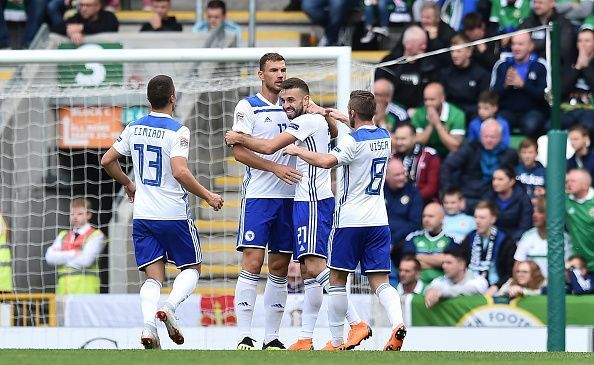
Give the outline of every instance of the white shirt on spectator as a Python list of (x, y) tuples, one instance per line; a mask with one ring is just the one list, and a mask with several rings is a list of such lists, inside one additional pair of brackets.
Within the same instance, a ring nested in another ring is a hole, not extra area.
[(442, 297), (447, 298), (468, 295), (481, 295), (488, 289), (488, 282), (484, 277), (469, 270), (467, 270), (462, 280), (457, 283), (453, 283), (450, 279), (445, 276), (441, 276), (435, 279), (428, 285), (427, 290), (431, 288), (437, 290), (442, 293)]
[[(541, 238), (536, 227), (533, 227), (523, 234), (519, 242), (514, 256), (514, 260), (522, 262), (524, 261), (531, 260), (535, 262), (539, 267), (544, 277), (546, 278), (548, 274), (547, 256), (548, 252), (548, 247), (547, 240)], [(572, 249), (568, 235), (564, 232), (565, 252), (565, 258), (566, 260), (572, 255)]]

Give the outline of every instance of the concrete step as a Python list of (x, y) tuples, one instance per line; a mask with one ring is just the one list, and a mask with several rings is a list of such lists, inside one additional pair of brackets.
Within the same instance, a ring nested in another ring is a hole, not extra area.
[[(219, 278), (230, 279), (232, 280), (237, 278), (241, 270), (241, 265), (211, 265), (204, 263), (201, 266), (201, 279), (214, 279)], [(171, 265), (166, 265), (166, 276), (168, 279), (172, 279), (176, 277), (180, 272), (175, 266)], [(261, 272), (261, 275), (264, 276), (268, 274), (268, 269), (267, 265), (263, 265)]]
[(225, 194), (223, 195), (224, 203), (223, 208), (218, 211), (214, 211), (205, 201), (201, 201), (198, 211), (199, 211), (199, 217), (204, 220), (226, 220), (233, 221), (238, 220), (240, 216), (240, 212), (241, 200), (239, 199), (233, 200)]
[(245, 165), (237, 161), (236, 161), (234, 157), (229, 157), (225, 158), (224, 163), (225, 175), (232, 177), (239, 177), (243, 178), (246, 169)]
[[(258, 26), (268, 24), (276, 24), (280, 25), (295, 24), (307, 25), (312, 24), (306, 14), (300, 11), (285, 12), (281, 11), (258, 11), (256, 14), (256, 22)], [(152, 14), (150, 11), (123, 11), (116, 11), (116, 16), (121, 24), (141, 24), (149, 21)], [(249, 11), (227, 11), (227, 19), (235, 22), (242, 26), (247, 26), (249, 19)], [(196, 20), (196, 13), (193, 11), (171, 11), (170, 15), (175, 16), (178, 22), (185, 24), (194, 24)]]
[(232, 192), (236, 192), (241, 191), (242, 181), (243, 183), (243, 177), (229, 176), (219, 176), (214, 179), (215, 188), (218, 191)]
[(212, 234), (216, 234), (233, 235), (237, 233), (238, 227), (238, 221), (230, 221), (214, 220), (210, 221), (206, 220), (196, 220), (195, 224), (201, 234), (203, 233), (207, 235)]

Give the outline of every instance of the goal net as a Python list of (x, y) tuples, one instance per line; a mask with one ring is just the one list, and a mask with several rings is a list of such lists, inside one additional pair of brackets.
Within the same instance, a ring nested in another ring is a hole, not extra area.
[[(191, 130), (190, 169), (203, 185), (224, 196), (225, 206), (216, 213), (203, 202), (194, 198), (189, 202), (199, 230), (204, 258), (198, 292), (204, 296), (223, 297), (232, 295), (240, 268), (240, 256), (235, 250), (240, 204), (240, 189), (244, 167), (233, 159), (231, 150), (224, 145), (224, 132), (232, 127), (234, 107), (239, 100), (260, 89), (256, 59), (266, 52), (277, 51), (287, 57), (288, 77), (299, 77), (308, 82), (314, 101), (320, 105), (344, 108), (351, 89), (370, 89), (373, 79), (369, 66), (350, 61), (350, 50), (339, 49), (336, 57), (316, 57), (315, 49), (232, 49), (233, 55), (227, 50), (167, 50), (167, 63), (162, 53), (154, 52), (152, 58), (139, 59), (139, 52), (122, 50), (109, 53), (109, 61), (97, 61), (97, 55), (103, 55), (106, 48), (122, 48), (116, 43), (104, 43), (97, 45), (87, 45), (88, 51), (48, 51), (54, 62), (42, 59), (34, 63), (3, 65), (14, 75), (0, 86), (0, 209), (9, 226), (13, 277), (13, 294), (31, 294), (28, 300), (20, 299), (22, 304), (14, 306), (10, 325), (63, 325), (69, 318), (55, 318), (60, 309), (55, 307), (52, 297), (42, 295), (55, 293), (59, 269), (45, 261), (46, 252), (61, 231), (70, 229), (69, 206), (72, 198), (83, 197), (91, 201), (91, 224), (106, 235), (107, 245), (98, 258), (100, 292), (115, 294), (137, 293), (144, 278), (136, 267), (131, 236), (132, 207), (126, 200), (121, 187), (101, 169), (100, 159), (126, 125), (147, 113), (146, 84), (151, 77), (161, 73), (171, 75), (177, 89), (178, 101), (174, 116)], [(174, 267), (167, 267), (167, 281), (171, 281), (178, 272)], [(131, 161), (123, 159), (122, 164), (131, 175)], [(72, 55), (95, 55), (86, 60)], [(299, 279), (297, 270), (293, 282), (297, 286)], [(131, 53), (136, 59), (127, 61)], [(265, 266), (261, 275), (268, 273)]]

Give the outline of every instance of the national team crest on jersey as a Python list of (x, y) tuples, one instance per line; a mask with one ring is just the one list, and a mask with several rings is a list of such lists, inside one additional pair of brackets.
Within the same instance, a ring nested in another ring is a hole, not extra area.
[(250, 242), (254, 240), (255, 238), (255, 234), (252, 230), (245, 232), (245, 233), (244, 237), (246, 241)]

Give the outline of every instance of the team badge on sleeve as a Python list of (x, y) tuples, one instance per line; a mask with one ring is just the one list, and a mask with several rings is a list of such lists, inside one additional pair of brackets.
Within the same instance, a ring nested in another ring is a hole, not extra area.
[(243, 115), (245, 114), (241, 112), (237, 112), (236, 115), (236, 120), (241, 121), (243, 121), (245, 115)]
[(180, 146), (186, 148), (189, 146), (189, 142), (187, 138), (183, 137), (180, 137)]

